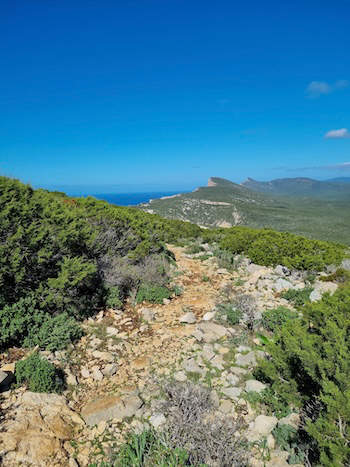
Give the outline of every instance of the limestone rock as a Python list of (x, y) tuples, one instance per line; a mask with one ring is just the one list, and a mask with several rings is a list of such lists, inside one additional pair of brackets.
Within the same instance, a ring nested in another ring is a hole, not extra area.
[(242, 393), (242, 389), (240, 388), (234, 387), (230, 387), (228, 388), (223, 388), (221, 391), (224, 395), (231, 399), (238, 399), (241, 393)]
[(157, 429), (161, 426), (166, 423), (166, 419), (164, 415), (162, 413), (158, 413), (153, 415), (152, 415), (149, 420), (149, 421), (154, 428)]
[(113, 396), (107, 396), (90, 402), (83, 407), (81, 414), (86, 423), (90, 426), (97, 424), (101, 421), (107, 421), (113, 419), (121, 420), (124, 418), (134, 416), (137, 411), (142, 405), (142, 401), (136, 394), (123, 397)]
[(287, 416), (280, 419), (278, 423), (279, 426), (284, 425), (289, 425), (296, 429), (297, 429), (300, 423), (300, 415), (297, 413), (292, 413)]
[(330, 282), (322, 282), (320, 281), (315, 283), (314, 288), (310, 295), (310, 301), (312, 302), (316, 301), (321, 300), (323, 294), (327, 292), (331, 294), (332, 295), (338, 287), (336, 283)]
[(260, 351), (252, 351), (244, 355), (242, 354), (237, 354), (235, 360), (236, 364), (242, 366), (247, 366), (252, 367), (256, 366), (257, 362), (257, 358), (261, 358), (264, 356), (264, 352)]
[(344, 269), (345, 270), (350, 271), (350, 259), (344, 259), (342, 262), (340, 267)]
[(187, 377), (184, 371), (179, 371), (174, 374), (174, 379), (179, 382), (183, 382), (187, 380)]
[(155, 320), (155, 315), (154, 311), (148, 308), (142, 308), (140, 312), (142, 317), (145, 321), (152, 322)]
[(273, 287), (276, 292), (281, 292), (285, 290), (288, 290), (293, 288), (293, 284), (290, 282), (282, 278), (280, 278), (276, 280)]
[(179, 321), (182, 323), (193, 324), (197, 322), (196, 317), (193, 312), (189, 312), (180, 317)]
[(261, 393), (267, 386), (259, 381), (252, 379), (247, 381), (246, 380), (245, 390), (248, 392), (254, 392)]
[(203, 317), (202, 316), (202, 321), (210, 321), (215, 318), (216, 312), (214, 311), (209, 312), (205, 313)]
[(205, 342), (209, 343), (217, 340), (227, 335), (227, 330), (224, 326), (208, 321), (204, 321), (206, 322), (201, 322), (198, 326), (199, 331), (200, 331), (204, 334), (203, 339)]
[(109, 363), (111, 364), (107, 364), (102, 370), (103, 375), (108, 376), (112, 376), (116, 373), (118, 369), (118, 365), (115, 363)]
[(278, 419), (273, 416), (259, 415), (254, 421), (252, 426), (249, 430), (247, 434), (247, 439), (250, 441), (255, 441), (261, 438), (268, 436), (272, 431), (278, 423)]

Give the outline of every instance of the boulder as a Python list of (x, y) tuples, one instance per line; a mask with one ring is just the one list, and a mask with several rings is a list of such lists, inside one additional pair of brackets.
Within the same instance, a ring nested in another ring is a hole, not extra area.
[(310, 301), (313, 302), (321, 300), (323, 294), (329, 292), (331, 295), (337, 290), (338, 286), (336, 283), (330, 282), (323, 282), (319, 281), (315, 283), (314, 288), (310, 295)]
[(90, 402), (83, 407), (81, 414), (86, 423), (90, 426), (96, 425), (102, 421), (107, 421), (112, 419), (116, 419), (120, 421), (125, 418), (134, 416), (138, 409), (142, 406), (143, 402), (137, 395), (131, 394), (123, 397), (113, 396), (107, 396)]
[(293, 284), (289, 281), (282, 278), (280, 278), (276, 280), (273, 286), (274, 290), (277, 292), (281, 292), (285, 290), (288, 290), (293, 288)]
[(278, 422), (277, 418), (273, 416), (259, 415), (254, 421), (247, 434), (247, 439), (250, 441), (257, 441), (257, 440), (268, 436), (276, 426)]
[(210, 321), (215, 318), (216, 312), (214, 311), (209, 312), (205, 313), (203, 317), (202, 316), (202, 321)]
[(230, 388), (225, 388), (221, 389), (221, 392), (226, 396), (231, 399), (238, 399), (241, 393), (242, 393), (242, 389), (237, 387), (228, 387)]
[(164, 415), (162, 413), (158, 413), (152, 415), (149, 420), (150, 424), (156, 429), (158, 429), (158, 428), (166, 423), (166, 419)]
[(274, 268), (274, 272), (279, 275), (283, 275), (287, 276), (291, 274), (291, 271), (286, 267), (282, 265), (278, 265)]
[(342, 262), (340, 267), (344, 269), (345, 270), (350, 271), (350, 259), (344, 259)]
[(247, 381), (246, 380), (245, 389), (248, 392), (255, 392), (260, 393), (265, 390), (267, 386), (259, 381), (252, 379)]
[(180, 317), (179, 321), (182, 323), (192, 324), (196, 323), (197, 320), (196, 317), (193, 312), (188, 312)]
[(146, 308), (142, 308), (140, 312), (143, 319), (144, 320), (149, 322), (153, 322), (155, 319), (155, 313), (152, 309)]
[(240, 354), (236, 354), (235, 360), (236, 364), (242, 366), (247, 366), (251, 367), (256, 366), (257, 362), (257, 358), (263, 358), (264, 354), (264, 352), (260, 351), (252, 351), (244, 355)]
[(203, 340), (207, 343), (209, 343), (217, 340), (227, 335), (227, 329), (223, 326), (209, 321), (205, 321), (200, 323), (197, 328), (203, 335)]

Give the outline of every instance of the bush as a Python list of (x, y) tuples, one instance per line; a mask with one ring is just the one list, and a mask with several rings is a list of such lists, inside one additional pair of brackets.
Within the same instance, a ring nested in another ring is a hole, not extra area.
[(216, 465), (224, 467), (243, 467), (248, 465), (247, 456), (248, 443), (240, 433), (245, 426), (243, 419), (230, 417), (221, 418), (215, 412), (209, 389), (194, 383), (179, 383), (171, 381), (163, 385), (164, 401), (160, 403), (160, 410), (167, 416), (167, 424), (164, 432), (168, 440), (169, 445), (173, 448), (182, 447), (187, 450), (188, 458), (187, 465)]
[(61, 350), (67, 347), (71, 343), (79, 339), (83, 335), (83, 331), (76, 321), (66, 313), (62, 313), (53, 317), (49, 315), (44, 315), (42, 323), (36, 323), (36, 326), (32, 326), (28, 331), (28, 336), (23, 341), (24, 347), (31, 347), (38, 346), (43, 349), (51, 351)]
[(298, 430), (291, 426), (286, 424), (276, 426), (272, 432), (272, 434), (276, 441), (277, 446), (283, 451), (288, 451), (290, 454), (288, 461), (291, 464), (304, 464), (305, 457), (305, 453), (304, 451), (306, 447), (300, 437)]
[(229, 303), (224, 303), (217, 305), (217, 307), (219, 320), (223, 320), (222, 319), (226, 322), (231, 325), (235, 325), (239, 323), (242, 317), (242, 312), (236, 308), (233, 304)]
[(291, 410), (286, 399), (282, 397), (270, 388), (265, 388), (261, 393), (253, 392), (247, 392), (244, 397), (255, 409), (258, 405), (263, 406), (265, 412), (269, 415), (273, 415), (280, 419), (290, 414)]
[(59, 372), (54, 365), (44, 358), (40, 357), (38, 353), (34, 353), (26, 359), (17, 362), (15, 368), (15, 375), (17, 383), (27, 385), (28, 389), (33, 392), (61, 392), (63, 388), (63, 381)]
[(282, 306), (277, 307), (277, 308), (265, 311), (262, 316), (262, 326), (269, 331), (274, 332), (281, 327), (289, 320), (297, 318), (297, 314), (289, 309)]
[(238, 294), (234, 299), (233, 303), (233, 307), (237, 309), (242, 315), (242, 319), (249, 330), (253, 330), (257, 322), (256, 315), (256, 302), (253, 296), (248, 294)]
[(334, 243), (310, 239), (285, 232), (281, 232), (265, 229), (258, 230), (245, 227), (234, 227), (226, 231), (220, 243), (221, 248), (235, 254), (245, 253), (253, 262), (261, 265), (270, 266), (275, 266), (280, 264), (293, 269), (316, 271), (322, 270), (328, 265), (335, 264), (339, 265), (344, 257), (346, 247), (342, 245)]
[(350, 459), (350, 341), (350, 286), (344, 286), (336, 291), (333, 296), (326, 294), (320, 301), (307, 304), (303, 307), (303, 317), (288, 321), (276, 334), (274, 341), (266, 346), (271, 359), (260, 362), (254, 374), (257, 378), (272, 385), (273, 390), (283, 398), (293, 404), (306, 409), (309, 405), (313, 409), (306, 412), (305, 430), (312, 439), (317, 447), (318, 462), (322, 465), (339, 467), (348, 464)]
[(136, 303), (142, 303), (143, 301), (147, 301), (153, 303), (162, 304), (164, 299), (168, 299), (171, 295), (171, 291), (167, 288), (163, 286), (142, 284), (139, 289), (136, 296)]
[(63, 313), (56, 316), (52, 316), (37, 309), (37, 300), (31, 296), (21, 299), (16, 303), (10, 306), (5, 306), (0, 312), (0, 344), (1, 348), (5, 348), (15, 345), (22, 345), (26, 347), (33, 347), (37, 345), (41, 348), (52, 351), (63, 349), (70, 343), (80, 338), (82, 334), (82, 330), (73, 317), (69, 317), (68, 313)]
[(107, 291), (106, 306), (113, 309), (117, 309), (121, 308), (123, 304), (120, 297), (120, 291), (118, 287), (114, 286), (108, 286)]
[(310, 287), (306, 287), (303, 289), (290, 289), (286, 291), (281, 294), (281, 297), (292, 303), (295, 306), (300, 307), (310, 302), (310, 295), (314, 288)]
[(338, 268), (335, 272), (326, 276), (322, 276), (320, 277), (320, 281), (325, 281), (336, 282), (342, 284), (347, 283), (345, 282), (350, 282), (350, 271), (345, 270), (342, 268)]
[(112, 465), (116, 467), (122, 467), (131, 466), (140, 467), (144, 466), (150, 467), (154, 466), (165, 467), (182, 467), (187, 465), (188, 455), (184, 449), (180, 448), (173, 448), (169, 447), (168, 442), (164, 434), (151, 430), (146, 430), (139, 434), (130, 434), (127, 441), (121, 446), (119, 452), (112, 455)]

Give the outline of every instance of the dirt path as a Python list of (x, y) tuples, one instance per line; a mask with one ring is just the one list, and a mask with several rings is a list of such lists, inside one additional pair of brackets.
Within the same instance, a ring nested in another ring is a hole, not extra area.
[(170, 246), (171, 251), (175, 254), (179, 274), (173, 280), (183, 291), (182, 295), (172, 298), (166, 305), (147, 305), (155, 314), (155, 320), (144, 324), (140, 318), (140, 312), (145, 306), (139, 306), (135, 309), (128, 308), (126, 312), (119, 316), (111, 317), (111, 313), (107, 313), (105, 318), (112, 327), (120, 328), (122, 323), (129, 319), (129, 326), (124, 327), (127, 335), (123, 342), (123, 347), (118, 360), (118, 372), (107, 381), (93, 382), (87, 391), (83, 391), (79, 396), (79, 405), (83, 405), (89, 398), (93, 398), (115, 391), (118, 387), (121, 391), (138, 387), (143, 384), (149, 374), (155, 370), (166, 373), (172, 364), (179, 359), (180, 355), (192, 346), (195, 341), (191, 336), (193, 329), (193, 325), (182, 324), (179, 320), (182, 315), (188, 311), (192, 311), (199, 321), (207, 311), (212, 310), (219, 298), (219, 287), (224, 277), (216, 273), (215, 268), (210, 268), (202, 261), (187, 257), (184, 252), (184, 248)]

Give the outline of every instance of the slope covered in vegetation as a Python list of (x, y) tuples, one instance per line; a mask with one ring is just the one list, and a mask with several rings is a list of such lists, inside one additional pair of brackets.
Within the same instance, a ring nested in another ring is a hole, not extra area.
[(140, 209), (155, 213), (168, 218), (184, 220), (206, 227), (226, 227), (238, 225), (248, 226), (254, 228), (267, 228), (299, 234), (314, 238), (331, 241), (337, 241), (349, 244), (350, 233), (349, 188), (343, 192), (348, 194), (337, 198), (332, 197), (330, 191), (326, 192), (322, 199), (310, 197), (291, 197), (272, 192), (259, 192), (247, 187), (216, 177), (211, 177), (208, 187), (201, 187), (190, 193), (184, 193), (172, 198), (153, 200), (149, 203), (141, 205)]

